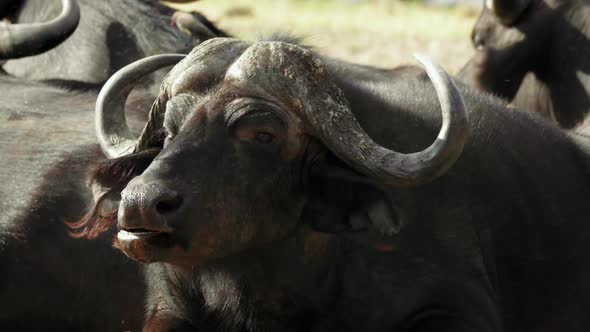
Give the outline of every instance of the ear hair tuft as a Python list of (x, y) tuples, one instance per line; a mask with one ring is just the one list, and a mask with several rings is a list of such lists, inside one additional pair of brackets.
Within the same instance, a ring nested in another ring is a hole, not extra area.
[(392, 236), (398, 233), (401, 227), (398, 211), (386, 189), (365, 176), (354, 171), (344, 164), (338, 161), (323, 160), (310, 167), (309, 199), (304, 209), (302, 219), (314, 230), (327, 233), (362, 232), (372, 229), (385, 236)]
[(144, 172), (161, 150), (154, 148), (118, 158), (104, 161), (95, 166), (90, 175), (92, 189), (94, 197), (94, 202), (90, 209), (80, 220), (71, 222), (64, 222), (69, 229), (68, 233), (75, 238), (81, 238), (94, 239), (110, 229), (117, 219), (118, 202), (120, 201), (120, 194), (130, 180)]

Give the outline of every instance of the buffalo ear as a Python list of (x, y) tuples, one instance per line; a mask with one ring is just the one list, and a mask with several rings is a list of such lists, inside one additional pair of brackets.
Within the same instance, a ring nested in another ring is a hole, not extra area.
[(514, 24), (522, 14), (529, 4), (530, 0), (485, 0), (486, 7), (494, 12), (495, 15), (503, 25), (509, 26)]
[(131, 179), (142, 174), (145, 169), (147, 169), (153, 160), (160, 152), (160, 148), (151, 148), (146, 150), (127, 155), (117, 158), (104, 161), (95, 167), (90, 176), (93, 190), (94, 196), (101, 192), (110, 191), (122, 191)]
[(367, 231), (371, 228), (384, 235), (390, 236), (398, 233), (401, 227), (401, 222), (390, 195), (387, 191), (385, 186), (381, 186), (365, 176), (356, 172), (338, 160), (322, 160), (315, 163), (310, 169), (308, 188), (309, 198), (303, 210), (302, 219), (315, 231), (330, 233), (355, 232)]
[(108, 231), (116, 223), (117, 211), (120, 199), (120, 193), (133, 178), (140, 175), (150, 164), (159, 153), (160, 149), (154, 148), (132, 154), (101, 162), (92, 171), (90, 175), (92, 192), (94, 200), (94, 203), (89, 210), (80, 220), (71, 222), (65, 222), (69, 229), (69, 233), (72, 237), (81, 238), (93, 239)]
[(180, 31), (194, 38), (198, 39), (202, 42), (208, 39), (219, 37), (231, 37), (226, 32), (220, 29), (205, 16), (197, 11), (188, 12), (178, 11), (173, 14), (171, 19), (173, 24), (178, 27)]

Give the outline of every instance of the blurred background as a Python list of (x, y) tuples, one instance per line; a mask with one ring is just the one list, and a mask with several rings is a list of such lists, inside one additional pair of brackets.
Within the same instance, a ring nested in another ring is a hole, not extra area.
[(389, 67), (407, 63), (415, 63), (412, 57), (413, 53), (425, 53), (442, 65), (451, 73), (456, 73), (465, 63), (472, 53), (470, 33), (483, 4), (482, 0), (291, 0), (202, 0), (173, 7), (188, 10), (197, 10), (209, 18), (220, 27), (233, 35), (242, 39), (252, 40), (270, 32), (283, 32), (305, 37), (305, 43), (313, 46), (326, 54), (358, 63)]

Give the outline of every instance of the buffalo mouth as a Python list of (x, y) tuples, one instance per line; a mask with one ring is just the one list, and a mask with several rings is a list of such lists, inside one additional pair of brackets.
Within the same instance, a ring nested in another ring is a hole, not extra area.
[(132, 229), (120, 228), (117, 234), (114, 245), (131, 259), (141, 262), (146, 263), (158, 261), (163, 252), (173, 246), (174, 242), (172, 238), (172, 232), (167, 230), (166, 231), (143, 228), (134, 228)]
[(153, 238), (166, 236), (170, 233), (166, 232), (146, 229), (120, 229), (116, 237), (121, 241), (132, 241), (142, 239), (153, 239)]

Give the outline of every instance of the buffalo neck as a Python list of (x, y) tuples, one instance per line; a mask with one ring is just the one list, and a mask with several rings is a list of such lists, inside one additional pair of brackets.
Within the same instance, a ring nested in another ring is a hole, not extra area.
[[(163, 263), (152, 264), (145, 268), (150, 291), (148, 302), (148, 326), (152, 316), (167, 312), (172, 312), (183, 321), (188, 322), (195, 327), (207, 329), (217, 325), (221, 322), (228, 327), (228, 331), (269, 330), (283, 330), (297, 326), (297, 329), (307, 329), (300, 324), (313, 324), (314, 320), (309, 314), (330, 306), (337, 296), (337, 271), (342, 260), (338, 256), (340, 243), (333, 236), (312, 231), (304, 226), (291, 237), (238, 255), (217, 260), (200, 267), (181, 266)], [(300, 320), (303, 314), (307, 320)]]

